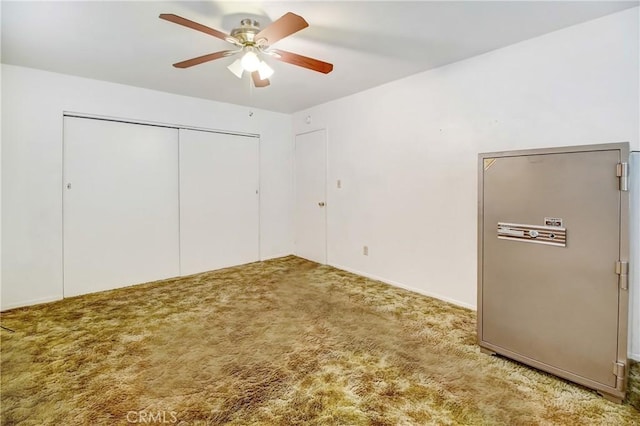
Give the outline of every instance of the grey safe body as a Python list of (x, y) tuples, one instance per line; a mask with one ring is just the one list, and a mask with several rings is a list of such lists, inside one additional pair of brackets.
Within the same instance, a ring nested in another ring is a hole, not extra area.
[(629, 242), (628, 143), (610, 144), (479, 154), (478, 270), (478, 342), (483, 352), (500, 354), (591, 388), (612, 401), (621, 402), (625, 396), (627, 372), (628, 281)]

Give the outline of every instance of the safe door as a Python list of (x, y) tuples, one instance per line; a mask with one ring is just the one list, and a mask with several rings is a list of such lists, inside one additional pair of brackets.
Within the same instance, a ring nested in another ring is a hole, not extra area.
[(608, 399), (620, 402), (625, 397), (626, 375), (628, 297), (626, 277), (628, 262), (628, 197), (626, 178), (629, 145), (625, 143), (540, 150), (479, 154), (478, 340), (483, 352), (497, 353), (597, 390)]

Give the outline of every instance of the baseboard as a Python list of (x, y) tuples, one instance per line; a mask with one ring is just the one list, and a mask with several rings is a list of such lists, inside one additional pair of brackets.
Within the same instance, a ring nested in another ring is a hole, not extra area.
[(382, 282), (400, 288), (426, 296), (434, 298), (459, 306), (476, 311), (476, 306), (465, 303), (436, 293), (432, 293), (424, 290), (409, 286), (399, 282), (381, 277), (337, 264), (333, 263), (329, 263), (330, 266), (349, 272)]
[(0, 311), (4, 312), (5, 311), (17, 308), (36, 305), (40, 304), (53, 302), (58, 301), (64, 298), (61, 296), (50, 296), (42, 298), (29, 300), (21, 302), (4, 305), (0, 308)]
[(628, 358), (633, 360), (637, 362), (640, 362), (640, 353), (629, 353), (628, 356)]
[(260, 258), (260, 261), (263, 261), (275, 259), (295, 255), (292, 253), (283, 253), (281, 254), (271, 255), (265, 256)]

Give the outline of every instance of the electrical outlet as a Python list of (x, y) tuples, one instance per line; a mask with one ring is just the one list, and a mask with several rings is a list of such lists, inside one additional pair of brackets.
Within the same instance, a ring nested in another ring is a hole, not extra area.
[(366, 246), (363, 246), (363, 255), (368, 256), (369, 252), (368, 246), (364, 245)]
[(338, 189), (342, 188), (341, 181), (342, 180), (337, 180), (337, 187)]

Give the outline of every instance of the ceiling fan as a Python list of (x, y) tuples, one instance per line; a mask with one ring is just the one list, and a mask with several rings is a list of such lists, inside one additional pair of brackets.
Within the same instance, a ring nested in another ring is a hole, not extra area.
[(225, 50), (205, 55), (176, 63), (172, 66), (179, 68), (186, 68), (207, 62), (241, 53), (245, 53), (227, 68), (240, 79), (245, 71), (250, 72), (255, 87), (267, 87), (270, 83), (268, 78), (273, 74), (273, 70), (267, 63), (260, 59), (259, 54), (264, 54), (284, 62), (326, 74), (333, 70), (332, 64), (294, 53), (270, 48), (276, 42), (309, 26), (301, 16), (288, 12), (265, 28), (261, 30), (258, 22), (252, 19), (243, 19), (239, 27), (235, 28), (228, 34), (173, 14), (159, 14), (160, 18), (210, 35), (228, 42), (236, 46), (236, 50)]

